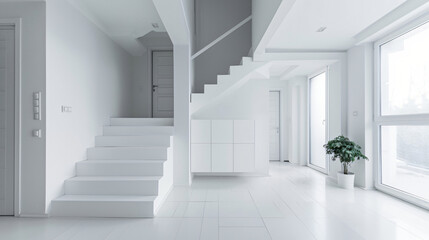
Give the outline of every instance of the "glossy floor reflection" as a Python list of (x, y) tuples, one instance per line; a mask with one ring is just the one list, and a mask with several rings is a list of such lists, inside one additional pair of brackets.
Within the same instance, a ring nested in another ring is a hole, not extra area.
[(270, 177), (221, 177), (195, 178), (192, 187), (175, 188), (160, 211), (158, 217), (151, 219), (108, 219), (60, 218), (38, 219), (14, 218), (0, 218), (0, 239), (10, 240), (21, 239), (68, 239), (89, 240), (107, 239), (111, 240), (144, 239), (152, 240), (157, 239), (216, 239), (251, 240), (278, 239), (305, 240), (310, 239), (343, 240), (366, 239), (376, 240), (413, 239), (429, 239), (429, 212), (376, 191), (366, 191), (359, 189), (349, 191), (338, 188), (323, 175), (309, 168), (280, 163), (271, 163)]

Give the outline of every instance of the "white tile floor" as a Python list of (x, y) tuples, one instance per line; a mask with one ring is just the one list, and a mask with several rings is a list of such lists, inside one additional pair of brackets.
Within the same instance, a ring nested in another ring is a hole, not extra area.
[(162, 239), (205, 239), (262, 240), (266, 239), (299, 240), (315, 239), (338, 240), (368, 239), (372, 240), (419, 239), (429, 239), (429, 212), (376, 191), (366, 191), (358, 189), (351, 191), (339, 189), (322, 175), (309, 168), (293, 166), (287, 164), (273, 163), (270, 170), (272, 177), (243, 178), (245, 177), (196, 178), (192, 187), (186, 188), (175, 188), (160, 212), (158, 217), (153, 219), (108, 219), (60, 218), (38, 219), (14, 218), (0, 218), (0, 239), (8, 240), (23, 239), (40, 240), (60, 239), (89, 240), (107, 239), (112, 240), (145, 239), (149, 240)]

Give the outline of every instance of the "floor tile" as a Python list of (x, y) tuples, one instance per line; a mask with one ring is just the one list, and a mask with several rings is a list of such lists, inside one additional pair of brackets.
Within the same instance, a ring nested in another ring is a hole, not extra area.
[(219, 202), (219, 217), (223, 218), (227, 217), (238, 218), (255, 218), (260, 217), (260, 216), (256, 207), (254, 203), (250, 202)]
[(218, 218), (219, 216), (219, 203), (217, 202), (205, 202), (204, 214), (204, 218)]
[(220, 218), (219, 221), (219, 226), (222, 227), (265, 227), (264, 223), (262, 219), (263, 218)]
[(220, 229), (219, 227), (219, 240), (242, 240), (240, 239), (247, 240), (269, 240), (271, 239), (269, 234), (266, 229), (267, 228), (261, 227), (256, 227), (248, 228), (244, 227), (236, 228), (229, 227), (225, 228), (221, 227)]

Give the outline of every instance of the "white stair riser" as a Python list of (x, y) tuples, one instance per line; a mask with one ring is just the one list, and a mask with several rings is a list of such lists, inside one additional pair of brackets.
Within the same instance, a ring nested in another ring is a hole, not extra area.
[(118, 147), (104, 148), (100, 147), (98, 148), (94, 148), (88, 149), (88, 159), (92, 160), (93, 159), (120, 159), (133, 160), (137, 159), (158, 160), (167, 160), (167, 148), (161, 147), (144, 147), (134, 148)]
[(243, 65), (247, 64), (248, 63), (252, 62), (252, 58), (250, 57), (243, 57), (241, 63)]
[(103, 131), (104, 135), (109, 136), (132, 136), (153, 135), (167, 135), (171, 136), (173, 133), (173, 128), (171, 127), (159, 126), (154, 126), (150, 127), (146, 126), (104, 126)]
[(123, 163), (117, 162), (113, 163), (92, 161), (84, 161), (78, 162), (76, 168), (78, 176), (163, 176), (163, 162), (160, 161), (159, 163), (141, 161), (140, 163), (131, 163), (124, 161)]
[(65, 194), (68, 195), (131, 195), (150, 196), (158, 194), (158, 180), (105, 180), (101, 181), (97, 180), (81, 180), (77, 181), (70, 179), (65, 181)]
[(51, 216), (60, 216), (83, 217), (153, 217), (153, 206), (153, 202), (133, 201), (123, 202), (125, 201), (57, 201), (53, 200), (51, 206)]
[(95, 146), (98, 147), (113, 147), (113, 146), (117, 147), (147, 146), (161, 146), (170, 147), (170, 136), (156, 135), (154, 136), (97, 136), (95, 140)]
[(216, 91), (215, 90), (217, 86), (218, 85), (214, 85), (210, 84), (211, 85), (205, 85), (204, 88), (204, 94), (206, 94), (212, 91)]
[(112, 126), (173, 126), (174, 122), (174, 119), (170, 118), (119, 118), (111, 118), (110, 122)]

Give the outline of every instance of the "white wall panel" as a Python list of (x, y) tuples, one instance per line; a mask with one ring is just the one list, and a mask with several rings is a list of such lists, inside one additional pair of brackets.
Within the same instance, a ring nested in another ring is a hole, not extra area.
[(212, 172), (233, 172), (234, 160), (234, 145), (232, 144), (212, 144)]
[(252, 120), (234, 120), (234, 143), (254, 143), (255, 137), (255, 128), (254, 121)]
[(251, 172), (255, 171), (255, 148), (254, 144), (234, 144), (234, 172)]
[(213, 120), (212, 123), (212, 143), (233, 143), (233, 133), (234, 135), (233, 126), (233, 120)]
[(211, 172), (212, 167), (211, 166), (211, 145), (209, 144), (192, 144), (191, 147), (191, 168), (192, 172)]
[(194, 143), (211, 143), (211, 121), (209, 120), (193, 120), (191, 126), (191, 142)]

